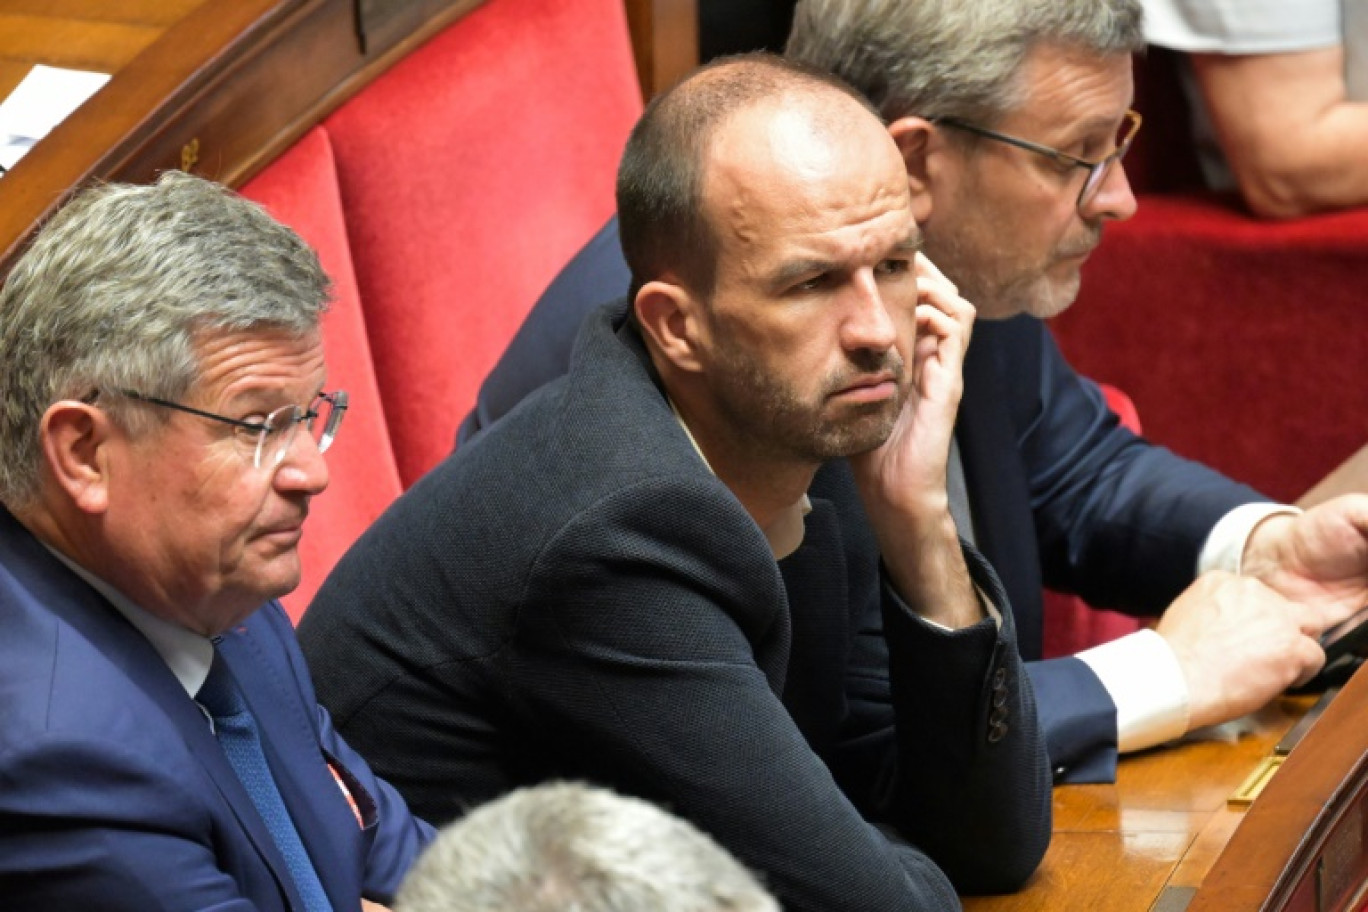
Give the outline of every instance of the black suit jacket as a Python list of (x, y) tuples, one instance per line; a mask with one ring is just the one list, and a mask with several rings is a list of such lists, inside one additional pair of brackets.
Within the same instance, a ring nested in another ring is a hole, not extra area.
[[(957, 428), (978, 547), (999, 572), (1016, 616), (1019, 646), (1032, 678), (1057, 782), (1109, 782), (1116, 776), (1116, 709), (1108, 693), (1083, 661), (1070, 657), (1040, 662), (1043, 624), (1042, 584), (1083, 596), (1092, 604), (1150, 616), (1159, 614), (1193, 579), (1200, 547), (1215, 522), (1234, 506), (1267, 498), (1196, 463), (1184, 460), (1120, 427), (1095, 384), (1074, 372), (1059, 352), (1045, 324), (1026, 315), (1006, 321), (979, 321), (964, 366), (965, 384)], [(545, 292), (482, 387), (476, 407), (460, 427), (459, 441), (469, 440), (515, 406), (527, 394), (565, 372), (577, 327), (594, 306), (625, 294), (629, 281), (614, 218), (588, 243)], [(841, 486), (827, 492), (828, 479), (845, 471), (834, 467), (819, 474), (814, 490), (842, 502)], [(841, 504), (848, 521), (864, 521), (857, 502)]]
[(601, 311), (587, 324), (568, 376), (536, 393), (491, 431), (447, 460), (405, 494), (343, 558), (305, 615), (299, 632), (322, 698), (346, 736), (427, 816), (440, 821), (519, 785), (555, 778), (589, 779), (660, 803), (692, 819), (765, 877), (790, 910), (952, 908), (955, 892), (1014, 889), (1036, 868), (1051, 828), (1048, 771), (1030, 689), (1017, 656), (1011, 617), (991, 569), (969, 551), (974, 578), (1005, 611), (1001, 630), (990, 620), (951, 634), (922, 623), (882, 582), (868, 529), (845, 530), (832, 503), (816, 498), (802, 548), (778, 567), (757, 524), (698, 457), (655, 382), (638, 333), (620, 323), (622, 307)]

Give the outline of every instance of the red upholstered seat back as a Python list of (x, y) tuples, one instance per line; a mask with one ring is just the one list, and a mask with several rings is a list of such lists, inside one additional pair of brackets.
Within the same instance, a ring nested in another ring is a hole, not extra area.
[(316, 127), (241, 191), (266, 206), (273, 215), (293, 228), (319, 252), (321, 263), (334, 282), (334, 303), (323, 321), (324, 346), (329, 369), (327, 389), (345, 389), (350, 395), (350, 406), (337, 440), (326, 456), (330, 471), (330, 487), (313, 501), (300, 548), (304, 569), (303, 584), (284, 601), (293, 619), (298, 619), (338, 557), (400, 492), (400, 483), (374, 373), (352, 262), (331, 148), (325, 131)]
[(457, 425), (472, 406), (478, 386), (537, 297), (558, 270), (611, 214), (617, 159), (641, 107), (623, 4), (618, 0), (490, 0), (396, 65), (325, 121), (333, 145), (359, 289), (400, 476), (407, 486), (451, 451)]
[(315, 500), (301, 547), (305, 579), (285, 604), (297, 620), (340, 555), (402, 490), (451, 451), (458, 422), (471, 408), (479, 385), (544, 287), (612, 212), (616, 162), (641, 106), (624, 7), (618, 0), (487, 0), (362, 90), (242, 189), (315, 246), (335, 283), (336, 303), (323, 323), (330, 387), (348, 389), (352, 404), (337, 442), (328, 454), (331, 488)]
[(1144, 416), (1147, 437), (1247, 483), (1275, 498), (1292, 501), (1368, 439), (1368, 291), (1368, 211), (1362, 210), (1285, 222), (1262, 222), (1207, 196), (1143, 196), (1136, 218), (1112, 228), (1084, 268), (1081, 294), (1075, 306), (1055, 321), (1055, 332), (1069, 360), (1084, 374), (1124, 387)]

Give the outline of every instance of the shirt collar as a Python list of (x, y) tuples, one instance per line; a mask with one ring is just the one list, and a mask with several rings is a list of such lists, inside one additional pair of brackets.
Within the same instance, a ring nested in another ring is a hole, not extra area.
[(116, 589), (75, 562), (66, 555), (44, 543), (53, 555), (106, 599), (148, 640), (192, 699), (197, 695), (208, 675), (214, 654), (214, 647), (211, 640), (156, 616), (138, 606)]
[[(776, 560), (781, 560), (793, 554), (801, 546), (805, 532), (804, 518), (813, 509), (806, 491), (792, 504), (785, 508), (766, 526), (760, 527)], [(689, 440), (695, 451), (709, 472), (713, 471), (707, 459), (672, 399), (667, 396), (667, 401), (677, 421)]]

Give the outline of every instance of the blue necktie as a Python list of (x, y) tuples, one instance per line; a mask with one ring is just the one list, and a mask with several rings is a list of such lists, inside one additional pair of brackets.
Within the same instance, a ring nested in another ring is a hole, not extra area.
[(257, 725), (220, 655), (216, 652), (209, 675), (199, 692), (197, 700), (213, 717), (216, 736), (230, 763), (266, 825), (287, 866), (307, 912), (331, 912), (331, 906), (273, 779), (263, 750)]

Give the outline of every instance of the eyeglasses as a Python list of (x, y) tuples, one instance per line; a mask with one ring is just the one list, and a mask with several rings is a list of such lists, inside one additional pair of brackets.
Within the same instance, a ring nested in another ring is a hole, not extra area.
[(348, 405), (348, 394), (344, 391), (318, 394), (307, 410), (296, 405), (283, 406), (269, 413), (263, 422), (243, 421), (126, 389), (118, 389), (120, 395), (147, 404), (179, 411), (227, 424), (246, 434), (254, 436), (253, 466), (273, 468), (282, 462), (301, 424), (307, 427), (320, 452), (326, 452), (335, 439)]
[(1077, 167), (1087, 170), (1088, 175), (1077, 199), (1076, 207), (1081, 213), (1094, 198), (1105, 180), (1112, 166), (1127, 153), (1143, 121), (1142, 115), (1133, 110), (1128, 110), (1118, 132), (1114, 151), (1099, 161), (1089, 161), (1041, 144), (984, 128), (953, 117), (935, 118), (932, 122), (988, 138), (1031, 151), (1050, 158), (1063, 167)]

